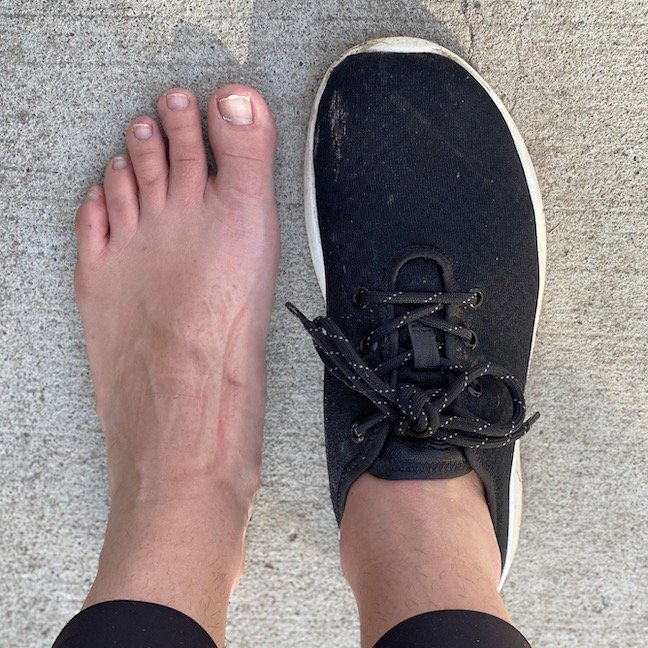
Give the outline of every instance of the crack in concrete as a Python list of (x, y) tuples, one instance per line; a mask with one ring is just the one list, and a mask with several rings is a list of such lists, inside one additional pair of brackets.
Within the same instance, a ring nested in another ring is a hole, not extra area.
[(524, 39), (523, 32), (529, 20), (530, 14), (533, 8), (534, 0), (529, 0), (524, 8), (524, 12), (520, 20), (517, 30), (515, 45), (515, 52), (518, 70), (516, 75), (511, 97), (510, 113), (514, 112), (518, 99), (518, 89), (521, 81), (526, 75), (526, 68), (523, 62), (522, 51), (522, 46)]
[(469, 13), (471, 9), (470, 4), (470, 0), (462, 0), (461, 10), (469, 33), (468, 57), (471, 58), (474, 52), (475, 35), (473, 27), (469, 17)]

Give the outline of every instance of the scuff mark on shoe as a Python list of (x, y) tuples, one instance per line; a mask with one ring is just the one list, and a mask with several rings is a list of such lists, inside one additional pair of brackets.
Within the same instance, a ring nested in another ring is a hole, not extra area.
[(337, 183), (340, 169), (339, 165), (342, 161), (342, 145), (347, 132), (348, 111), (345, 107), (341, 93), (335, 89), (329, 108), (329, 121), (333, 147), (333, 151), (336, 162), (334, 169), (334, 182)]

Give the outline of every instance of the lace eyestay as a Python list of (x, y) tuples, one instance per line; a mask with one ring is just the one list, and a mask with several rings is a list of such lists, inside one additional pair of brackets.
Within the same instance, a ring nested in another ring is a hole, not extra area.
[[(526, 434), (531, 426), (540, 417), (538, 412), (525, 421), (526, 407), (522, 390), (517, 380), (502, 367), (488, 361), (468, 369), (441, 358), (441, 369), (457, 376), (447, 388), (424, 389), (416, 385), (401, 383), (392, 386), (382, 378), (410, 361), (413, 356), (412, 351), (407, 351), (387, 360), (373, 368), (368, 365), (335, 323), (328, 317), (320, 316), (311, 321), (289, 301), (286, 306), (300, 321), (312, 338), (316, 349), (330, 373), (346, 385), (371, 401), (380, 413), (353, 424), (352, 439), (361, 444), (371, 429), (388, 418), (393, 432), (398, 435), (426, 439), (468, 448), (491, 448), (504, 446), (516, 441)], [(371, 303), (413, 306), (404, 315), (379, 326), (363, 338), (365, 348), (369, 348), (382, 338), (413, 322), (420, 322), (462, 339), (469, 346), (477, 343), (474, 331), (455, 325), (433, 315), (450, 304), (478, 308), (483, 298), (481, 291), (475, 289), (468, 293), (383, 292), (359, 288), (354, 294), (354, 302), (360, 306)], [(472, 383), (484, 376), (492, 376), (501, 380), (509, 391), (513, 405), (513, 414), (509, 425), (497, 425), (478, 417), (449, 412), (449, 408)]]

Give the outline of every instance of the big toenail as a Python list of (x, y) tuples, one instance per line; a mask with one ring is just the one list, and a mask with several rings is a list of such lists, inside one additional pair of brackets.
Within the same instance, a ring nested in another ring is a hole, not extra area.
[(133, 130), (135, 137), (139, 140), (146, 140), (150, 138), (152, 134), (152, 128), (150, 124), (144, 123), (138, 123), (133, 125)]
[(170, 93), (166, 95), (166, 100), (168, 108), (172, 110), (181, 110), (186, 109), (189, 105), (189, 99), (187, 95), (183, 93)]
[(228, 122), (235, 125), (249, 125), (253, 123), (253, 115), (250, 95), (239, 95), (233, 94), (218, 100), (218, 106), (223, 119)]
[(127, 166), (127, 162), (124, 156), (119, 156), (114, 158), (113, 157), (112, 166), (114, 170), (121, 170), (126, 168)]

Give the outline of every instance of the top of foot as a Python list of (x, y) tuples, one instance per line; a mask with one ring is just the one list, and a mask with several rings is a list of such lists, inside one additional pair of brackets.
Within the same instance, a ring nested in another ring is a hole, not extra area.
[(258, 92), (246, 86), (233, 85), (221, 88), (209, 99), (207, 115), (209, 139), (218, 166), (218, 175), (209, 177), (198, 102), (190, 90), (175, 87), (160, 97), (157, 107), (160, 123), (147, 115), (135, 117), (126, 135), (127, 152), (111, 160), (106, 167), (103, 185), (92, 187), (76, 218), (79, 255), (75, 276), (76, 295), (84, 327), (99, 416), (107, 439), (111, 492), (163, 489), (204, 474), (214, 481), (241, 475), (240, 490), (247, 507), (258, 482), (265, 389), (265, 339), (271, 312), (278, 259), (279, 238), (273, 184), (275, 126), (267, 106)]

